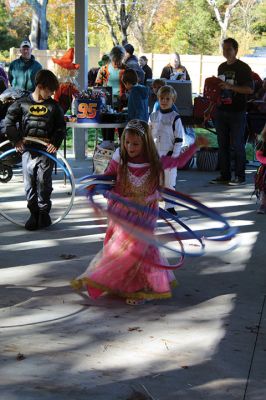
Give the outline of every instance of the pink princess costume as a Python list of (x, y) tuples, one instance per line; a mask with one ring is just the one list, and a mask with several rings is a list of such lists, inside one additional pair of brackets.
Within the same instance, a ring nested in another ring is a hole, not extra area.
[[(90, 297), (95, 299), (104, 294), (111, 294), (130, 299), (161, 299), (171, 297), (171, 288), (175, 283), (175, 278), (172, 271), (155, 267), (154, 264), (167, 264), (166, 260), (161, 255), (157, 247), (140, 240), (133, 236), (124, 228), (110, 219), (108, 225), (103, 248), (93, 259), (85, 272), (72, 282), (72, 286), (77, 289), (86, 286)], [(145, 211), (128, 208), (119, 201), (109, 200), (108, 206), (129, 216), (131, 222), (135, 222), (139, 225), (141, 221), (148, 222), (149, 230), (153, 232), (157, 222), (159, 194), (157, 189), (150, 181), (150, 171), (149, 164), (144, 162), (138, 163), (128, 162), (127, 177), (127, 187), (122, 189), (119, 173), (120, 153), (117, 149), (104, 175), (116, 175), (116, 182), (112, 191), (120, 196), (125, 193), (123, 197), (138, 204), (145, 206)], [(197, 149), (193, 144), (189, 149), (177, 158), (165, 156), (160, 158), (164, 169), (181, 167), (185, 165)]]

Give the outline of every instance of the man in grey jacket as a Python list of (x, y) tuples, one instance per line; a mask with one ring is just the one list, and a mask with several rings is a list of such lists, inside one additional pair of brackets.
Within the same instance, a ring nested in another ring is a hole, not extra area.
[(33, 92), (35, 88), (35, 77), (37, 72), (42, 69), (42, 65), (36, 61), (34, 56), (32, 54), (32, 49), (31, 44), (29, 40), (25, 40), (21, 42), (20, 48), (21, 56), (17, 59), (11, 62), (9, 69), (8, 74), (9, 81), (12, 87), (20, 89), (27, 91)]

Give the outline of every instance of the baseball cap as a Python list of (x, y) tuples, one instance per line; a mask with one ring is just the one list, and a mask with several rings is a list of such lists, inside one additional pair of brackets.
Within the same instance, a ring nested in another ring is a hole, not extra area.
[(31, 44), (29, 40), (23, 40), (20, 45), (20, 47), (25, 47), (23, 46), (31, 47)]
[(129, 44), (126, 44), (124, 47), (125, 51), (130, 54), (133, 55), (134, 51), (134, 49), (133, 45)]

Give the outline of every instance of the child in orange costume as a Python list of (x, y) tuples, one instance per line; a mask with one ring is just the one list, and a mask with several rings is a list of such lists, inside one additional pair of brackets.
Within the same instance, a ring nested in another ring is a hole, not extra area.
[(60, 84), (59, 88), (54, 95), (54, 99), (60, 104), (63, 110), (65, 114), (71, 106), (72, 101), (73, 97), (76, 97), (80, 93), (77, 87), (77, 83), (75, 79), (80, 65), (73, 63), (74, 57), (74, 48), (70, 48), (60, 59), (52, 58), (52, 59), (56, 66), (56, 74), (59, 80)]

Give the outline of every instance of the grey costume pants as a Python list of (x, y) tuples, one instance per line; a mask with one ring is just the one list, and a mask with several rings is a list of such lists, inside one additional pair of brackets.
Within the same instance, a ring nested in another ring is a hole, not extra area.
[(22, 163), (24, 183), (25, 192), (29, 210), (33, 213), (40, 211), (49, 213), (51, 208), (51, 201), (50, 199), (53, 188), (52, 187), (52, 172), (54, 165), (54, 161), (44, 155), (35, 152), (26, 151), (22, 156)]

